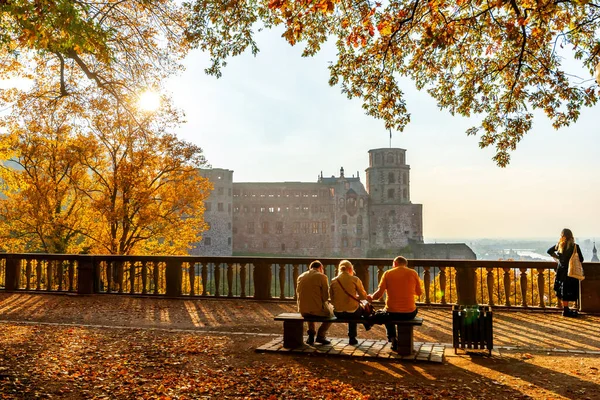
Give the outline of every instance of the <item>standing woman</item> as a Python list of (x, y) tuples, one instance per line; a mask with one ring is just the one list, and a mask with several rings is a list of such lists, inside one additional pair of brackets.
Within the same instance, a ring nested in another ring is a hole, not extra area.
[(569, 261), (576, 248), (580, 260), (582, 263), (584, 259), (579, 245), (575, 244), (574, 237), (571, 230), (566, 228), (562, 230), (560, 239), (556, 245), (548, 249), (547, 253), (559, 262), (558, 263), (554, 285), (554, 290), (558, 299), (562, 301), (563, 307), (563, 316), (568, 317), (578, 317), (578, 313), (576, 309), (569, 309), (569, 301), (578, 301), (579, 295), (579, 282), (576, 278), (568, 277), (568, 271)]

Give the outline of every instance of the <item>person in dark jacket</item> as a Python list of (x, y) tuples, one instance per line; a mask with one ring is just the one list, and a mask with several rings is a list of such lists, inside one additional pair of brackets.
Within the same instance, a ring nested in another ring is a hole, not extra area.
[(569, 302), (576, 302), (579, 298), (579, 280), (568, 276), (568, 271), (569, 261), (574, 251), (577, 251), (580, 261), (584, 260), (580, 247), (575, 242), (573, 234), (571, 230), (566, 228), (562, 230), (560, 239), (556, 245), (548, 249), (547, 253), (555, 259), (558, 263), (554, 285), (554, 290), (557, 298), (562, 301), (563, 307), (563, 316), (568, 317), (577, 317), (578, 313), (576, 309), (569, 309)]

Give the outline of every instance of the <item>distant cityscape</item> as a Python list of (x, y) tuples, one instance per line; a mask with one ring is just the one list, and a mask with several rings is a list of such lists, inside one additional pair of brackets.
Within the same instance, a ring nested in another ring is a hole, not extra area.
[[(466, 243), (473, 251), (479, 260), (491, 260), (508, 259), (526, 261), (554, 261), (547, 253), (547, 250), (556, 243), (556, 239), (457, 239), (452, 240), (446, 239), (432, 239), (427, 241), (432, 243), (441, 242), (447, 243), (451, 242)], [(595, 242), (595, 238), (585, 238), (577, 241), (582, 251), (585, 261), (591, 261), (594, 254)]]

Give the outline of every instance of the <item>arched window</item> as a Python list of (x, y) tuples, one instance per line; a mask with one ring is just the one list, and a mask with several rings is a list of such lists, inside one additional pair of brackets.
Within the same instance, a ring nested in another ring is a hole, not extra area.
[(395, 177), (393, 172), (389, 172), (391, 173), (388, 173), (388, 183), (391, 184), (395, 183)]
[(382, 162), (382, 158), (381, 154), (375, 154), (375, 165), (380, 165)]
[(343, 215), (342, 218), (342, 225), (347, 225), (348, 220), (347, 215)]
[(395, 193), (394, 189), (388, 189), (388, 199), (393, 199), (395, 194)]
[(364, 200), (365, 199), (361, 198), (359, 200), (359, 208), (363, 208), (364, 206)]
[(386, 163), (389, 164), (394, 164), (394, 155), (391, 153), (390, 152), (387, 156), (387, 158)]
[(357, 218), (357, 225), (362, 225), (363, 221), (363, 219), (361, 215), (360, 214)]
[(403, 196), (404, 200), (407, 200), (408, 198), (408, 193), (406, 188), (404, 189), (403, 190)]

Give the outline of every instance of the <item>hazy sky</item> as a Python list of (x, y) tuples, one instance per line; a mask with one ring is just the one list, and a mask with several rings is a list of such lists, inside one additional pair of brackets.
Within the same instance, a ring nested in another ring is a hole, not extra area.
[[(439, 108), (426, 92), (418, 92), (410, 80), (403, 85), (412, 121), (404, 132), (393, 134), (392, 146), (407, 149), (407, 162), (411, 168), (411, 201), (422, 204), (425, 241), (438, 238), (557, 237), (563, 227), (570, 227), (577, 238), (600, 238), (599, 202), (600, 198), (600, 148), (597, 138), (600, 131), (600, 106), (584, 110), (578, 122), (570, 128), (555, 131), (544, 115), (534, 121), (534, 130), (523, 138), (507, 169), (498, 168), (491, 159), (494, 154), (493, 149), (478, 149), (478, 138), (466, 136), (465, 130), (479, 121), (452, 116)], [(314, 182), (321, 171), (327, 176), (338, 175), (342, 165), (348, 176), (359, 171), (363, 184), (368, 161), (368, 149), (389, 147), (389, 135), (381, 122), (365, 115), (358, 100), (348, 100), (337, 87), (328, 86), (328, 63), (334, 60), (335, 50), (331, 45), (315, 58), (300, 58), (301, 48), (289, 46), (276, 31), (260, 33), (259, 44), (261, 51), (257, 57), (247, 54), (230, 60), (220, 79), (205, 75), (203, 70), (209, 63), (207, 55), (195, 50), (186, 60), (186, 72), (170, 81), (169, 88), (177, 104), (185, 110), (189, 122), (178, 131), (182, 138), (201, 145), (211, 166), (234, 170), (234, 181), (297, 181)]]

